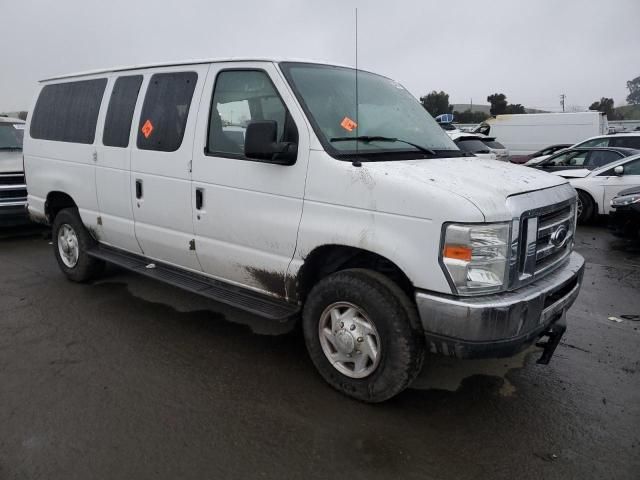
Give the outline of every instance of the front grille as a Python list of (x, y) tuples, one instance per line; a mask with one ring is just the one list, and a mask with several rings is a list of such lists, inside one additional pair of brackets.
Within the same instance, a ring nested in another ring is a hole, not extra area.
[(23, 173), (9, 173), (7, 174), (0, 174), (0, 186), (5, 185), (25, 185), (25, 177)]
[(24, 174), (20, 173), (11, 173), (9, 174), (0, 174), (0, 204), (3, 203), (25, 201), (27, 197), (27, 193)]
[(550, 271), (568, 256), (572, 248), (575, 225), (575, 202), (564, 202), (525, 213), (522, 217), (520, 229), (519, 274), (519, 281), (530, 279)]

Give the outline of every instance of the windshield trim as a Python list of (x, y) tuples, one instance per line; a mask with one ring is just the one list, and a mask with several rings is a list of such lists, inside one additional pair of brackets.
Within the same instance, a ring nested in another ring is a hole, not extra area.
[[(291, 77), (289, 69), (296, 66), (303, 66), (311, 68), (324, 68), (328, 67), (342, 70), (353, 71), (357, 69), (343, 66), (326, 64), (319, 64), (304, 62), (294, 62), (286, 61), (284, 62), (279, 62), (278, 65), (288, 85), (293, 92), (313, 130), (316, 137), (324, 149), (326, 153), (335, 159), (342, 161), (351, 161), (355, 158), (366, 161), (366, 159), (359, 157), (382, 156), (395, 156), (398, 158), (390, 158), (386, 160), (406, 160), (434, 158), (433, 156), (425, 153), (412, 147), (405, 149), (387, 149), (360, 151), (346, 151), (336, 149), (331, 143), (329, 138), (326, 138), (319, 125), (316, 121), (297, 86)], [(376, 76), (393, 82), (393, 80), (388, 77), (379, 74), (364, 70), (359, 69), (356, 71)], [(451, 149), (453, 156), (459, 156), (459, 149)], [(446, 151), (441, 149), (436, 149), (439, 151)]]

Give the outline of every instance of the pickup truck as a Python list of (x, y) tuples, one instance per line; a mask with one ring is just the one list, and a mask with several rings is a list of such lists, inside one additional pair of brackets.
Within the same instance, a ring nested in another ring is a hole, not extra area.
[(21, 119), (0, 116), (0, 227), (8, 227), (28, 223), (28, 217), (26, 208), (27, 200), (26, 186), (24, 177), (22, 152), (23, 144), (24, 123)]

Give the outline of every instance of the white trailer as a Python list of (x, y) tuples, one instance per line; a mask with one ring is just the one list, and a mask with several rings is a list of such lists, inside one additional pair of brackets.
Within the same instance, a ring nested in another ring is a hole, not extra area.
[(499, 115), (486, 121), (490, 131), (486, 133), (486, 125), (481, 125), (479, 129), (485, 128), (482, 133), (495, 137), (511, 151), (511, 158), (528, 155), (553, 144), (575, 144), (587, 138), (608, 133), (608, 122), (605, 113), (594, 111), (588, 112), (568, 113), (515, 114), (507, 115)]

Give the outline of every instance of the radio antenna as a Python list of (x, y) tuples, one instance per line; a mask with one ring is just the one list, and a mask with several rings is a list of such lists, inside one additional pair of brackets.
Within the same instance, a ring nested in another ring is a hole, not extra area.
[[(356, 6), (355, 11), (355, 97), (356, 109), (355, 114), (356, 132), (356, 136), (359, 136), (359, 103), (358, 80), (358, 10)], [(358, 152), (358, 140), (356, 140), (356, 155)]]

